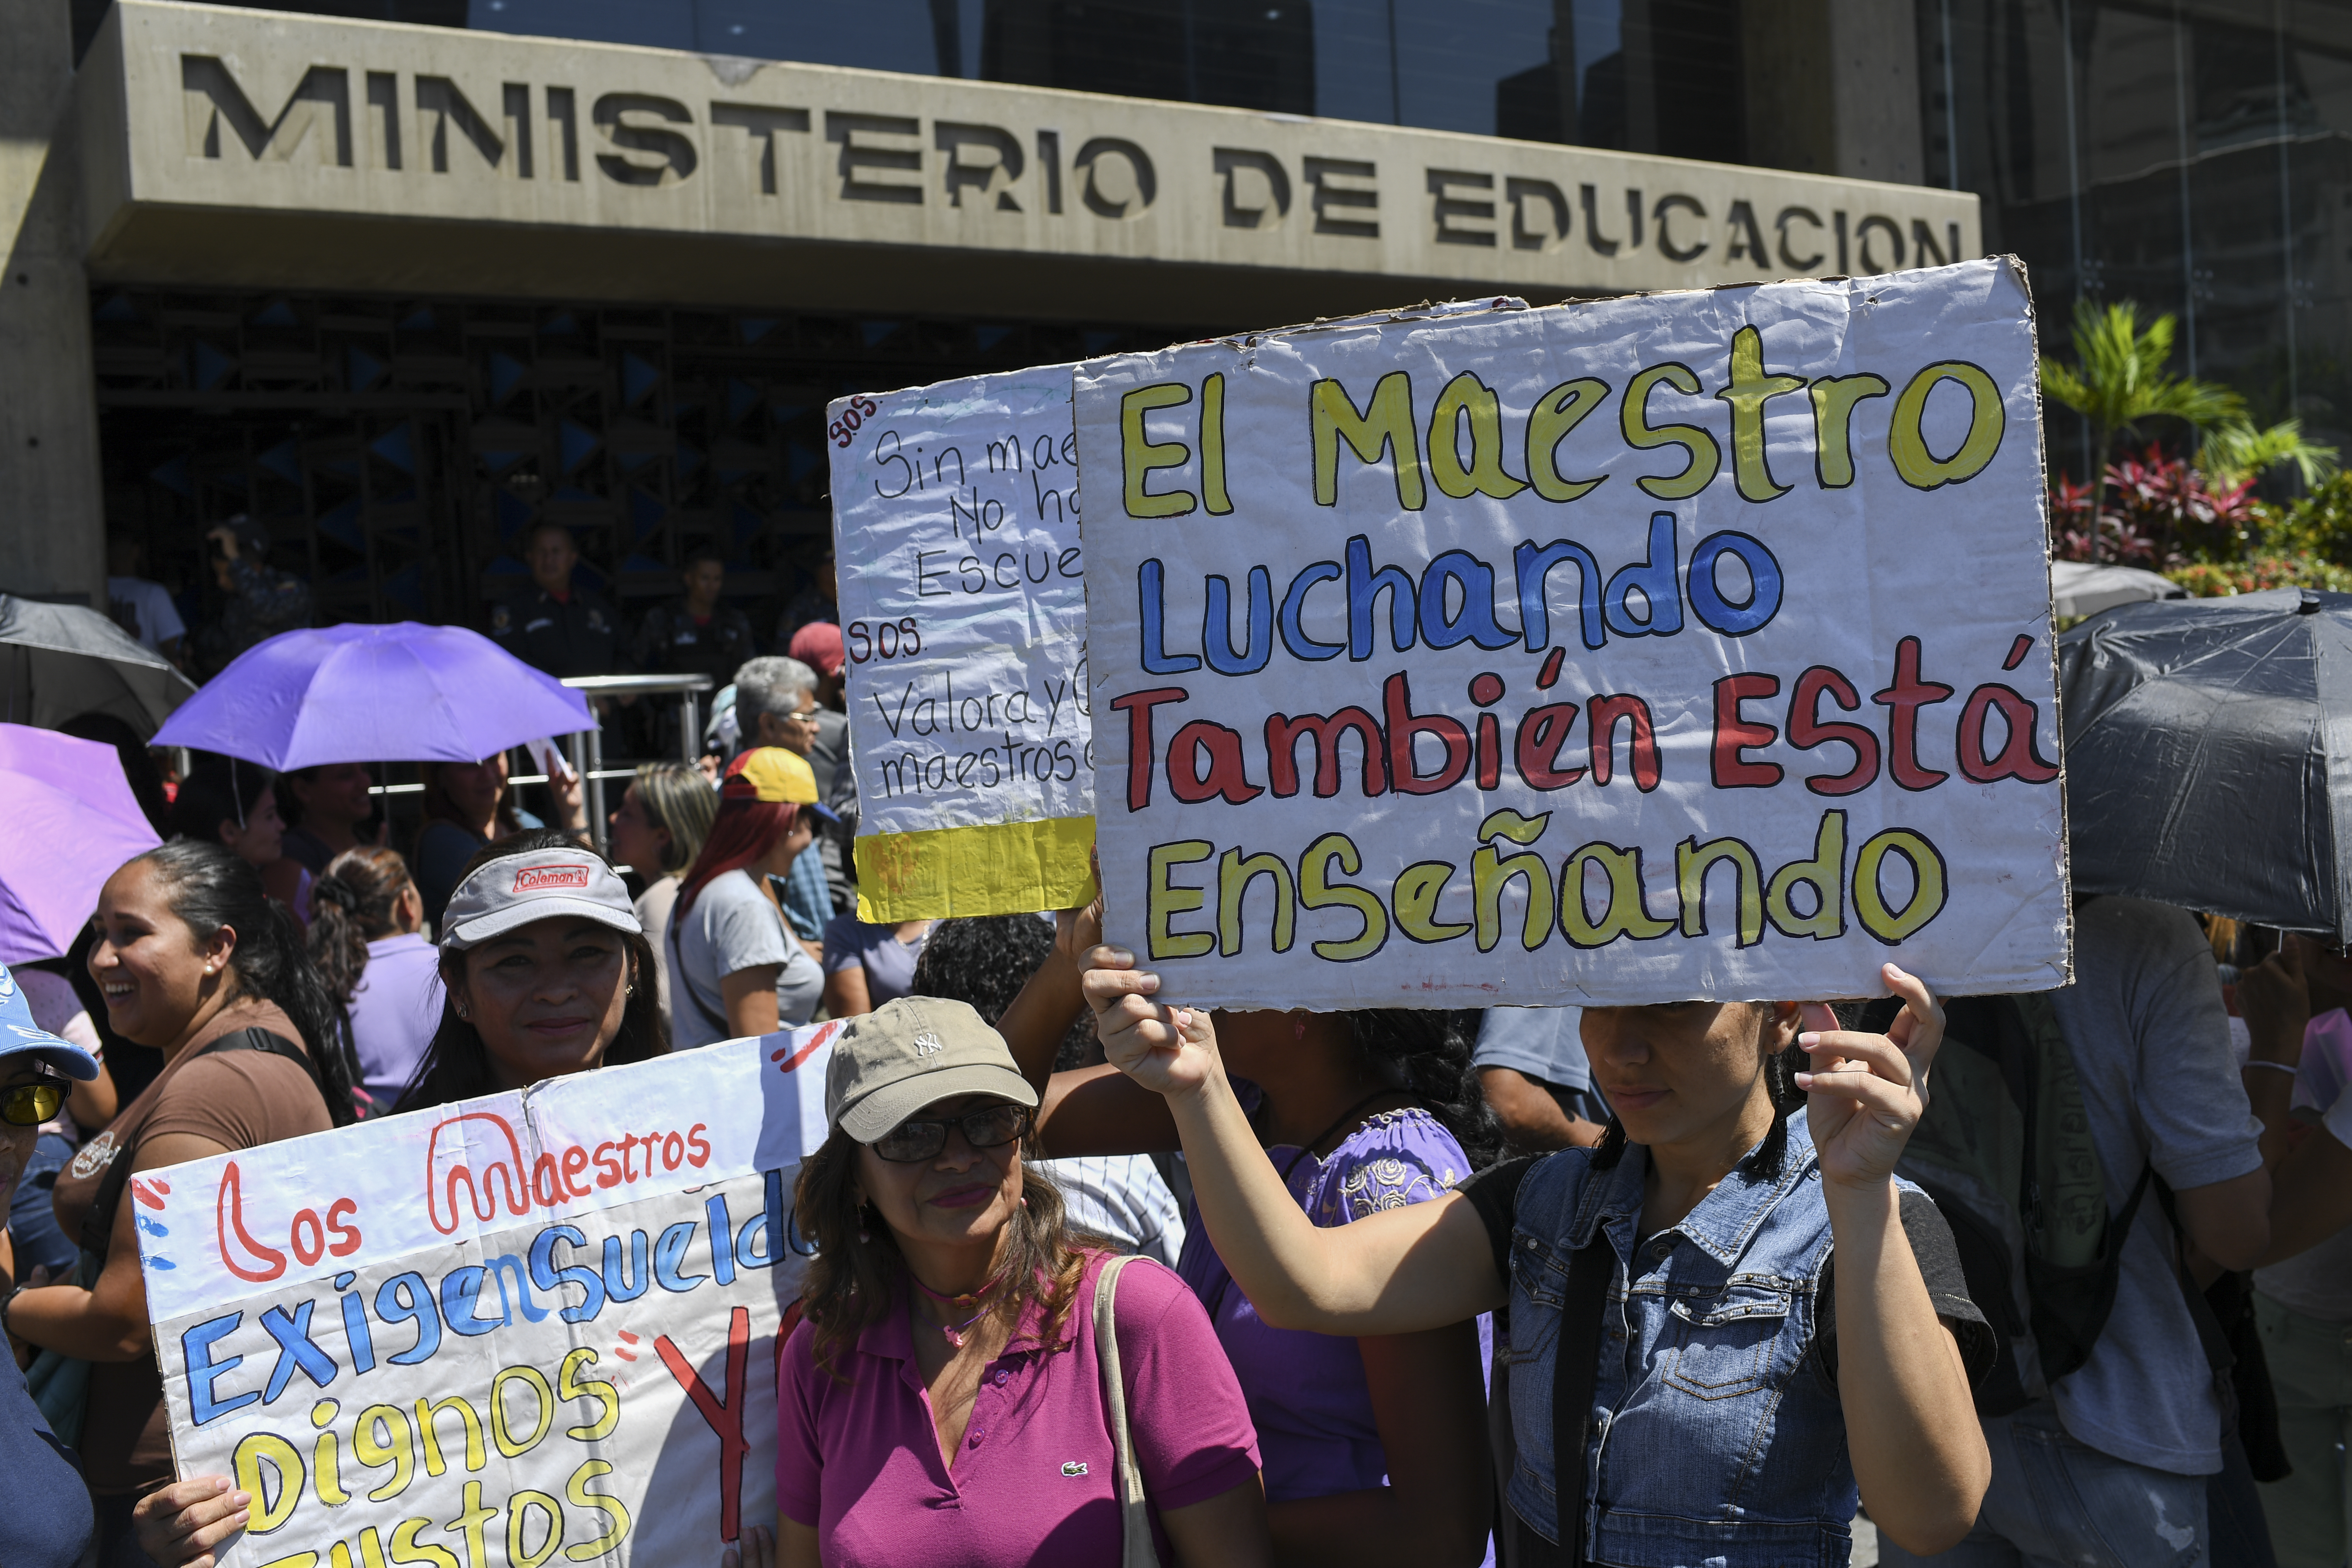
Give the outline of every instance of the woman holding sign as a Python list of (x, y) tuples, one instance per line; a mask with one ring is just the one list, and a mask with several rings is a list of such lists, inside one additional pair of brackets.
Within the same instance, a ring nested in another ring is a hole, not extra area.
[[(1188, 1215), (1179, 1271), (1204, 1305), (1249, 1402), (1265, 1456), (1269, 1524), (1282, 1562), (1352, 1568), (1428, 1568), (1480, 1562), (1494, 1512), (1484, 1409), (1482, 1322), (1448, 1321), (1397, 1334), (1385, 1330), (1298, 1332), (1257, 1312), (1252, 1293)], [(1219, 1016), (1236, 1074), (1244, 1080), (1253, 1146), (1261, 1139), (1294, 1215), (1317, 1226), (1349, 1226), (1383, 1210), (1440, 1199), (1475, 1167), (1466, 1146), (1489, 1147), (1493, 1136), (1470, 1071), (1471, 1040), (1451, 1012), (1367, 1009), (1343, 1014), (1234, 1012)], [(1044, 1152), (1056, 1157), (1173, 1152), (1180, 1139), (1167, 1103), (1106, 1066), (1055, 1073), (1055, 1047), (1084, 1006), (1080, 957), (1099, 935), (1099, 908), (1063, 913), (1055, 951), (1008, 1007), (1000, 1024), (1042, 1100), (1038, 1136)]]
[(259, 870), (221, 846), (180, 838), (132, 858), (101, 888), (89, 965), (117, 1035), (163, 1052), (164, 1068), (58, 1175), (53, 1203), (61, 1228), (80, 1240), (82, 1262), (74, 1282), (20, 1287), (0, 1310), (8, 1333), (58, 1357), (89, 1363), (76, 1442), (98, 1505), (102, 1562), (138, 1563), (127, 1540), (135, 1499), (172, 1475), (169, 1420), (151, 1333), (129, 1178), (133, 1173), (320, 1131), (352, 1120), (338, 1010), (307, 956), (301, 930), (283, 905), (267, 897)]
[[(1734, 1568), (1844, 1560), (1858, 1489), (1880, 1531), (1919, 1555), (1943, 1551), (1967, 1534), (1989, 1480), (1990, 1463), (1970, 1396), (1970, 1373), (1988, 1363), (1992, 1342), (1962, 1281), (1948, 1231), (1930, 1201), (1892, 1173), (1921, 1110), (1943, 1014), (1919, 982), (1890, 963), (1884, 979), (1906, 1005), (1889, 1037), (1843, 1032), (1818, 1005), (1694, 1003), (1586, 1009), (1581, 1028), (1596, 1081), (1616, 1114), (1600, 1145), (1501, 1163), (1438, 1199), (1322, 1230), (1302, 1215), (1261, 1148), (1227, 1079), (1210, 1014), (1157, 1002), (1159, 980), (1121, 950), (1093, 948), (1085, 984), (1110, 1061), (1163, 1099), (1182, 1137), (1198, 1203), (1219, 1252), (1269, 1322), (1338, 1334), (1407, 1333), (1508, 1308), (1515, 1462), (1504, 1489), (1522, 1531), (1564, 1543), (1570, 1562), (1708, 1562)], [(1792, 1048), (1811, 1058), (1812, 1071), (1790, 1070)]]

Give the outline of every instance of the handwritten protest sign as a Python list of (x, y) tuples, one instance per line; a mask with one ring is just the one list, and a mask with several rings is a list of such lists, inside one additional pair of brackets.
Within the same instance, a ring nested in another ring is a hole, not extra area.
[(879, 921), (1066, 907), (1089, 888), (1094, 776), (1069, 366), (1062, 365), (837, 400), (829, 407), (840, 606), (844, 621), (852, 748), (861, 813), (856, 847), (862, 920)]
[(1169, 995), (1243, 1006), (1656, 1002), (1877, 994), (1890, 957), (1948, 990), (2042, 989), (2070, 973), (2033, 321), (2021, 271), (2000, 258), (1870, 279), (1807, 281), (1442, 317), (1399, 316), (1091, 362), (1076, 374), (1077, 443), (1091, 500), (1087, 550), (1104, 878), (1111, 934), (1169, 975)]
[(798, 1298), (803, 1262), (788, 1215), (796, 1166), (824, 1139), (823, 1088), (833, 1024), (574, 1078), (136, 1175), (129, 1184), (180, 1473), (231, 1473), (257, 1500), (224, 1568), (380, 1568), (403, 1563), (478, 1568), (488, 1564), (713, 1563), (743, 1525), (773, 1513), (775, 1340), (782, 1307)]

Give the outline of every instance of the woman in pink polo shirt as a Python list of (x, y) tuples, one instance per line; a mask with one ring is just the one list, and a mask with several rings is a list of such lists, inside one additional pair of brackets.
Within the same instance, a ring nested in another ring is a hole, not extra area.
[[(1116, 1430), (1096, 1328), (1098, 1280), (1110, 1256), (1067, 1231), (1060, 1194), (1024, 1165), (1022, 1146), (1037, 1100), (1001, 1037), (965, 1004), (910, 996), (854, 1019), (835, 1040), (825, 1091), (831, 1138), (805, 1164), (795, 1198), (798, 1226), (819, 1248), (806, 1276), (803, 1321), (790, 1337), (780, 1363), (777, 1562), (794, 1568), (1007, 1568), (1047, 1562), (1058, 1568), (1119, 1568), (1130, 1529), (1148, 1530), (1160, 1563), (1251, 1567), (1271, 1562), (1255, 1436), (1243, 1395), (1201, 1306), (1175, 1274), (1148, 1258), (1126, 1259), (1110, 1293), (1118, 1393), (1144, 1506), (1122, 1509)], [(772, 1546), (754, 1531), (746, 1556), (760, 1568)]]

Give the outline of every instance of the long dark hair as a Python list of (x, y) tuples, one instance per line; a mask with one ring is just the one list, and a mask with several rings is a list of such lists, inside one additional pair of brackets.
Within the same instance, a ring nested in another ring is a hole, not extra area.
[[(443, 1105), (495, 1092), (499, 1088), (486, 1047), (474, 1025), (456, 1013), (456, 998), (464, 992), (466, 953), (444, 952), (439, 963), (446, 992), (442, 1017), (426, 1052), (394, 1109), (399, 1112)], [(625, 983), (630, 989), (618, 1031), (605, 1047), (602, 1066), (625, 1065), (667, 1055), (670, 1049), (668, 1024), (659, 1003), (654, 950), (643, 934), (620, 933), (628, 965)], [(555, 850), (577, 851), (582, 846), (574, 835), (555, 829), (529, 830), (482, 847), (468, 859), (458, 878), (459, 885), (481, 866), (501, 858)]]
[(311, 893), (312, 918), (308, 941), (310, 954), (330, 993), (349, 1003), (368, 963), (368, 943), (394, 933), (394, 910), (402, 890), (413, 884), (406, 864), (397, 852), (386, 847), (362, 847), (339, 854), (315, 881)]
[(173, 831), (193, 840), (218, 844), (221, 823), (227, 820), (245, 825), (275, 779), (269, 768), (220, 754), (196, 752), (170, 810)]
[[(1752, 1180), (1777, 1180), (1784, 1165), (1789, 1114), (1805, 1102), (1807, 1096), (1794, 1082), (1801, 1050), (1792, 1041), (1789, 1046), (1766, 1055), (1763, 1063), (1764, 1080), (1776, 1119), (1764, 1139), (1744, 1162), (1741, 1168)], [(1629, 1144), (1620, 1120), (1612, 1113), (1599, 1142), (1592, 1146), (1591, 1167), (1601, 1170), (1614, 1168)], [(1772, 1003), (1747, 1003), (1756, 1019), (1759, 1047), (1772, 1018)]]
[[(794, 1223), (802, 1237), (816, 1250), (807, 1262), (802, 1298), (804, 1315), (814, 1328), (815, 1363), (840, 1379), (840, 1361), (865, 1329), (891, 1310), (908, 1269), (894, 1236), (880, 1218), (861, 1216), (856, 1192), (861, 1144), (837, 1125), (824, 1145), (804, 1161), (795, 1191)], [(1002, 1266), (1009, 1282), (989, 1309), (992, 1316), (1012, 1324), (1031, 1301), (1042, 1304), (1045, 1320), (1043, 1343), (1055, 1346), (1070, 1315), (1087, 1263), (1087, 1251), (1067, 1223), (1066, 1204), (1056, 1185), (1031, 1162), (1041, 1157), (1033, 1136), (1023, 1144), (1023, 1203), (1007, 1223), (1010, 1234)]]
[(297, 1030), (321, 1082), (331, 1119), (340, 1127), (354, 1120), (351, 1089), (354, 1076), (343, 1047), (344, 1011), (325, 985), (306, 951), (302, 928), (284, 904), (267, 896), (258, 869), (217, 844), (183, 837), (133, 858), (154, 868), (167, 905), (202, 946), (226, 928), (237, 938), (227, 966), (237, 994), (268, 1001), (279, 1008)]
[(1409, 1091), (1460, 1142), (1475, 1172), (1492, 1164), (1500, 1151), (1500, 1128), (1481, 1092), (1473, 1065), (1478, 1011), (1381, 1008), (1346, 1012), (1358, 1047), (1372, 1059), (1400, 1072)]

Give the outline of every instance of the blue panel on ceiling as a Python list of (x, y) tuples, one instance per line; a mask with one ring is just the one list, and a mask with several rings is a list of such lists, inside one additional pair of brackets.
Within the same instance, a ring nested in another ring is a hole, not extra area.
[(404, 423), (396, 426), (372, 443), (369, 450), (404, 473), (414, 474), (415, 461), (410, 426)]
[(343, 477), (356, 479), (360, 472), (360, 462), (354, 458), (335, 458), (322, 460), (317, 465), (321, 471)]
[(201, 340), (194, 342), (191, 378), (193, 385), (198, 390), (208, 390), (218, 384), (236, 366), (234, 356), (225, 353)]
[(790, 478), (796, 481), (826, 466), (826, 456), (819, 449), (801, 442), (790, 442), (787, 447)]
[(111, 297), (93, 313), (93, 321), (104, 323), (114, 324), (138, 321), (142, 318), (129, 294), (118, 293)]
[(568, 335), (577, 333), (579, 329), (573, 313), (569, 310), (560, 310), (546, 321), (540, 328), (541, 335)]
[(530, 520), (533, 510), (530, 503), (502, 489), (496, 492), (496, 520), (501, 541), (509, 539)]
[(788, 421), (800, 416), (807, 411), (803, 405), (790, 404), (771, 404), (771, 415), (779, 421)]
[(526, 369), (519, 360), (502, 351), (494, 351), (490, 356), (489, 368), (490, 393), (493, 403), (503, 403), (521, 382)]
[(602, 441), (593, 432), (572, 420), (565, 419), (560, 425), (561, 466), (566, 473), (576, 468), (599, 448)]
[(623, 563), (623, 571), (633, 573), (665, 573), (670, 570), (667, 563), (640, 552), (631, 552)]
[(346, 501), (315, 519), (315, 528), (352, 550), (364, 551), (365, 539), (359, 519), (359, 504), (355, 500)]
[(634, 353), (625, 353), (623, 356), (623, 388), (625, 403), (635, 405), (659, 382), (660, 374), (659, 368)]
[(884, 321), (867, 321), (860, 322), (861, 331), (866, 346), (869, 348), (877, 346), (899, 331), (902, 323)]
[(419, 306), (398, 322), (398, 330), (404, 331), (427, 331), (435, 330), (438, 321), (430, 306)]
[(574, 582), (592, 591), (601, 594), (607, 592), (610, 585), (610, 579), (602, 572), (583, 559), (574, 566)]
[(413, 613), (421, 613), (425, 604), (424, 583), (421, 563), (413, 563), (383, 578), (383, 588), (386, 597), (403, 608)]
[(734, 541), (740, 544), (761, 532), (766, 525), (766, 519), (749, 507), (739, 503), (732, 508), (732, 530)]
[(761, 399), (761, 389), (752, 383), (731, 377), (727, 384), (727, 419), (730, 423), (739, 421), (758, 405)]
[(296, 444), (289, 438), (257, 455), (256, 461), (264, 468), (291, 483), (300, 484), (301, 477)]
[(494, 558), (485, 569), (485, 575), (529, 577), (529, 567), (515, 556), (502, 554)]
[(363, 350), (354, 346), (348, 349), (346, 380), (350, 391), (362, 392), (371, 389), (384, 374), (386, 367), (383, 363)]
[(272, 302), (250, 319), (251, 324), (258, 326), (290, 328), (299, 326), (299, 319), (288, 301), (281, 299)]
[(1115, 331), (1093, 330), (1082, 333), (1087, 353), (1090, 356), (1099, 354), (1107, 351), (1118, 342), (1122, 334)]
[(641, 489), (632, 489), (629, 494), (629, 510), (634, 528), (633, 542), (640, 542), (658, 528), (667, 513), (667, 507), (656, 498)]
[(550, 499), (558, 501), (599, 504), (604, 500), (578, 486), (563, 486), (557, 489)]
[(681, 442), (677, 448), (676, 458), (678, 475), (683, 478), (700, 467), (704, 455), (698, 449)]
[(149, 479), (183, 496), (192, 494), (189, 457), (182, 454), (150, 471)]
[(746, 344), (755, 343), (773, 330), (778, 323), (775, 318), (744, 317), (737, 319), (737, 327), (742, 342)]
[(616, 459), (624, 473), (635, 474), (660, 454), (650, 452), (630, 452), (616, 454)]
[(1012, 335), (1016, 329), (1010, 326), (982, 326), (974, 327), (975, 344), (981, 352), (992, 351)]

